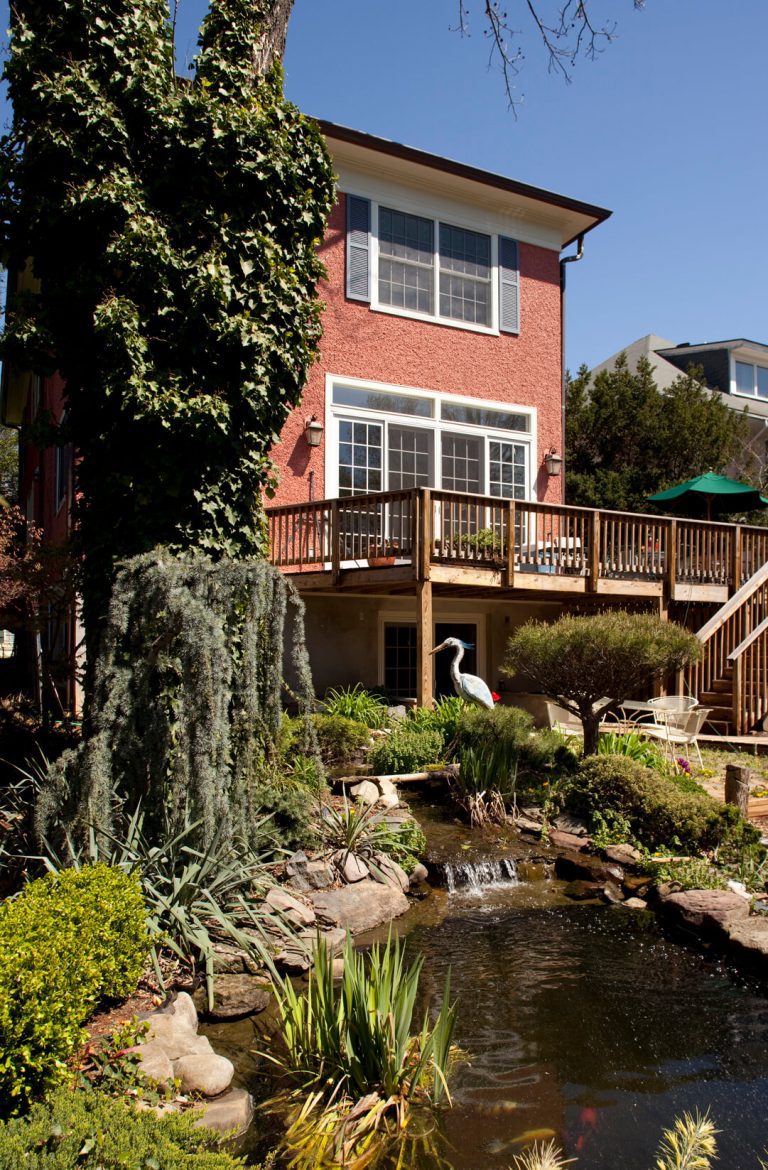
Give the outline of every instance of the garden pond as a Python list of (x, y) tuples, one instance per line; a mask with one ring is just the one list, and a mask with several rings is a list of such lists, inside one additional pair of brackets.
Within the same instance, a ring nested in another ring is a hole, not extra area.
[[(421, 989), (425, 1003), (438, 1003), (450, 967), (452, 994), (460, 1001), (456, 1039), (468, 1059), (457, 1068), (452, 1082), (453, 1108), (439, 1113), (433, 1149), (408, 1161), (419, 1169), (504, 1170), (530, 1141), (554, 1139), (582, 1170), (650, 1170), (662, 1131), (686, 1110), (709, 1110), (719, 1129), (719, 1165), (726, 1170), (757, 1170), (768, 1141), (768, 995), (716, 960), (664, 937), (653, 914), (593, 903), (575, 903), (563, 897), (563, 882), (541, 879), (541, 870), (519, 863), (532, 852), (515, 837), (494, 847), (423, 800), (410, 802), (428, 837), (431, 861), (445, 864), (451, 889), (439, 888), (392, 926), (410, 948), (425, 955)], [(264, 1063), (253, 1051), (266, 1047), (259, 1019), (205, 1028), (216, 1049), (234, 1059), (240, 1082), (262, 1099), (272, 1089)], [(258, 1108), (248, 1150), (258, 1158), (270, 1140)]]

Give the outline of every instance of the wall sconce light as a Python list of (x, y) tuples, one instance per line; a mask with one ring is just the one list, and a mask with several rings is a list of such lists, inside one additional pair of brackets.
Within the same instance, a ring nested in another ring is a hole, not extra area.
[(553, 476), (559, 476), (561, 473), (563, 459), (557, 452), (554, 446), (547, 453), (545, 457), (545, 464), (548, 475)]
[(304, 430), (304, 436), (307, 443), (310, 448), (316, 448), (320, 446), (324, 430), (323, 424), (313, 415), (306, 423)]

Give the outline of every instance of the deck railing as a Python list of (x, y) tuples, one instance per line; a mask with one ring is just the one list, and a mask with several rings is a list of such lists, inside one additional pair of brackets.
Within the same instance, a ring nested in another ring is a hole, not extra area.
[(456, 564), (505, 570), (510, 585), (518, 573), (587, 577), (589, 588), (596, 588), (598, 580), (666, 581), (670, 587), (682, 585), (713, 585), (736, 591), (768, 560), (768, 529), (592, 509), (417, 488), (267, 508), (272, 563), (289, 571), (332, 570), (336, 576), (343, 568), (376, 567), (384, 563), (413, 564), (419, 576), (426, 564)]

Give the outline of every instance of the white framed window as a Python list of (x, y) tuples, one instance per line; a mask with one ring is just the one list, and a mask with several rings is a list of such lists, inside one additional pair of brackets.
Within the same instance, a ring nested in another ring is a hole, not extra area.
[(535, 448), (536, 411), (474, 398), (459, 399), (433, 392), (326, 376), (327, 411), (326, 432), (328, 439), (326, 470), (326, 494), (329, 498), (430, 486), (449, 491), (508, 499), (532, 499), (532, 452)]
[(347, 194), (347, 297), (369, 303), (372, 310), (429, 320), (461, 328), (490, 333), (518, 333), (520, 313), (518, 244), (515, 240), (461, 224)]
[(734, 360), (734, 393), (741, 395), (768, 400), (768, 367), (739, 360)]

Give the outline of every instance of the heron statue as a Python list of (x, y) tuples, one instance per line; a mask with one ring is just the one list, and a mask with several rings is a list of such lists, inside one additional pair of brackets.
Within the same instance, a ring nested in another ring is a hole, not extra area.
[(450, 670), (451, 677), (455, 691), (459, 696), (468, 701), (490, 709), (494, 709), (494, 700), (490, 689), (482, 679), (474, 675), (460, 672), (459, 665), (466, 649), (471, 649), (472, 645), (454, 637), (449, 637), (429, 653), (434, 654), (444, 649), (453, 649), (454, 655)]

